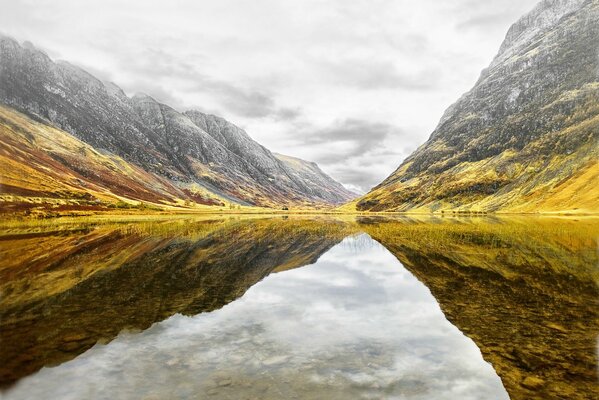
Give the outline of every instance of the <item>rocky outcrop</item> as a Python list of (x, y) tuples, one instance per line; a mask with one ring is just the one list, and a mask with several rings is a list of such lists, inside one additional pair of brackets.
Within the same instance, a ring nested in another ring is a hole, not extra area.
[[(599, 168), (597, 164), (599, 132), (599, 52), (599, 2), (595, 0), (545, 0), (511, 27), (499, 52), (489, 67), (483, 71), (476, 85), (447, 110), (429, 140), (408, 157), (396, 171), (357, 203), (359, 210), (430, 211), (466, 210), (471, 211), (599, 211), (599, 193), (596, 185), (587, 185), (599, 178)], [(592, 186), (591, 190), (581, 193), (584, 186)]]

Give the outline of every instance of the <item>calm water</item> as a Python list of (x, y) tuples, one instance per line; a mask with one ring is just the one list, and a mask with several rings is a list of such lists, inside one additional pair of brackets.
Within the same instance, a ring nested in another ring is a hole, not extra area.
[(3, 399), (438, 399), (592, 399), (597, 395), (598, 272), (597, 259), (597, 220), (545, 219), (410, 220), (366, 219), (338, 220), (324, 217), (243, 219), (220, 218), (128, 223), (100, 223), (5, 227), (1, 235), (2, 277), (0, 372)]

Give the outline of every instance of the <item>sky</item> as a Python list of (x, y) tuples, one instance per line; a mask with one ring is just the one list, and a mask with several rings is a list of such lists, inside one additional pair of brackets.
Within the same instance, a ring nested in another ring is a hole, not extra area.
[(132, 1), (104, 0), (1, 0), (0, 31), (20, 41), (29, 41), (55, 59), (66, 60), (81, 67), (101, 79), (115, 83), (128, 94), (145, 93), (181, 111), (196, 109), (221, 116), (246, 130), (250, 136), (273, 151), (317, 162), (324, 171), (353, 190), (365, 192), (391, 174), (410, 153), (427, 140), (446, 108), (474, 85), (481, 72), (492, 60), (511, 24), (534, 7), (538, 0), (351, 0), (255, 0), (251, 1), (235, 0), (144, 0)]

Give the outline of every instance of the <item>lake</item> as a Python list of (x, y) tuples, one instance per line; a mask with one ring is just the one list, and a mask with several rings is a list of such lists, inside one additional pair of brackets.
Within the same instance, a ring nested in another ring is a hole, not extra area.
[(599, 272), (599, 219), (580, 217), (465, 217), (241, 216), (211, 215), (101, 220), (71, 219), (0, 223), (0, 399), (536, 399), (596, 399), (598, 394)]

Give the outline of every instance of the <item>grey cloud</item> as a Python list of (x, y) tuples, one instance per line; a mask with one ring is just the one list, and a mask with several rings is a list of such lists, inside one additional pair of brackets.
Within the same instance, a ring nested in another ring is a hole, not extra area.
[[(272, 117), (278, 119), (288, 120), (293, 119), (299, 115), (299, 111), (295, 109), (278, 107), (272, 95), (251, 88), (247, 89), (221, 80), (215, 79), (201, 72), (201, 65), (198, 66), (188, 60), (182, 61), (164, 50), (151, 47), (139, 50), (139, 56), (133, 57), (129, 54), (121, 54), (116, 56), (122, 64), (128, 64), (128, 68), (144, 79), (123, 84), (125, 88), (135, 92), (139, 91), (150, 94), (159, 101), (167, 103), (176, 108), (186, 107), (171, 92), (155, 84), (165, 77), (174, 78), (188, 83), (183, 87), (177, 89), (181, 92), (185, 93), (202, 92), (214, 96), (225, 110), (235, 115), (250, 118), (257, 118)], [(205, 57), (200, 54), (191, 54), (190, 59), (201, 64)], [(194, 108), (202, 108), (202, 104), (196, 104)]]
[(323, 65), (332, 79), (342, 85), (349, 85), (364, 90), (396, 89), (415, 90), (428, 90), (432, 89), (437, 85), (441, 72), (430, 68), (416, 72), (399, 72), (393, 63), (384, 61), (378, 61), (369, 59), (351, 60), (346, 59), (338, 62), (330, 63)]
[(456, 30), (477, 30), (487, 32), (490, 30), (497, 30), (505, 33), (506, 28), (525, 12), (529, 11), (540, 0), (504, 0), (500, 2), (482, 2), (479, 0), (467, 0), (460, 2), (455, 2), (454, 8), (455, 18), (462, 21), (456, 24)]
[(390, 45), (395, 49), (401, 52), (405, 56), (412, 56), (416, 54), (429, 53), (434, 53), (434, 49), (430, 40), (425, 36), (421, 34), (411, 33), (406, 33), (400, 36), (385, 34), (385, 38)]
[[(386, 178), (399, 164), (402, 159), (409, 153), (402, 149), (398, 150), (390, 150), (383, 147), (372, 150), (360, 156), (344, 160), (338, 161), (330, 167), (336, 177), (341, 181), (359, 189), (363, 192), (366, 192)], [(387, 165), (393, 166), (391, 169)]]
[(300, 108), (289, 108), (283, 107), (278, 110), (276, 114), (276, 118), (279, 120), (287, 121), (291, 121), (295, 120), (302, 115), (302, 112)]
[(359, 188), (364, 193), (368, 192), (373, 187), (384, 179), (389, 174), (381, 173), (380, 171), (364, 169), (360, 166), (352, 167), (351, 165), (337, 169), (335, 174), (341, 182), (345, 182), (352, 186)]
[(477, 29), (482, 29), (497, 28), (502, 29), (506, 25), (506, 21), (511, 21), (513, 16), (507, 12), (500, 12), (496, 13), (492, 13), (474, 16), (463, 21), (456, 25), (456, 29), (460, 30)]
[(344, 120), (338, 121), (331, 126), (317, 130), (312, 134), (304, 139), (305, 142), (314, 144), (333, 141), (345, 140), (352, 140), (366, 143), (380, 141), (386, 138), (396, 128), (389, 124), (381, 122), (375, 122), (359, 119), (348, 118)]
[[(350, 119), (341, 120), (328, 127), (317, 129), (312, 128), (311, 134), (303, 134), (298, 140), (300, 146), (317, 147), (320, 151), (311, 157), (340, 181), (365, 192), (378, 183), (393, 171), (386, 169), (382, 170), (381, 166), (389, 160), (394, 167), (398, 165), (404, 153), (404, 149), (389, 148), (389, 142), (396, 142), (402, 138), (408, 141), (409, 137), (403, 129), (387, 123), (350, 118)], [(303, 127), (301, 131), (306, 131), (311, 127)], [(343, 151), (338, 150), (343, 145)]]
[(245, 91), (231, 85), (221, 82), (213, 82), (213, 84), (207, 86), (218, 96), (220, 96), (222, 104), (229, 110), (238, 115), (252, 118), (261, 117), (265, 117), (276, 113), (275, 104), (273, 98), (266, 95), (266, 94), (255, 91)]
[(271, 96), (256, 90), (247, 90), (232, 84), (212, 78), (202, 73), (193, 65), (187, 62), (182, 62), (160, 50), (148, 49), (150, 57), (137, 68), (145, 70), (147, 75), (172, 76), (194, 83), (182, 89), (187, 92), (199, 91), (211, 93), (218, 99), (223, 107), (234, 114), (252, 118), (269, 116), (277, 113), (274, 100)]
[(330, 154), (330, 159), (326, 160), (322, 159), (321, 162), (326, 163), (334, 162), (341, 159), (362, 154), (383, 145), (383, 141), (391, 135), (396, 135), (400, 134), (399, 129), (390, 124), (351, 118), (339, 121), (329, 127), (315, 130), (308, 135), (304, 135), (300, 140), (305, 144), (312, 145), (327, 145), (333, 147), (340, 142), (350, 143), (353, 149), (350, 153), (340, 154)]
[(201, 77), (203, 78), (196, 89), (213, 94), (216, 98), (220, 100), (221, 105), (228, 111), (236, 115), (248, 118), (258, 118), (271, 117), (277, 120), (284, 120), (288, 121), (296, 119), (301, 113), (300, 108), (295, 108), (279, 107), (276, 103), (274, 96), (255, 90), (247, 90), (223, 81), (214, 80), (208, 77)]

